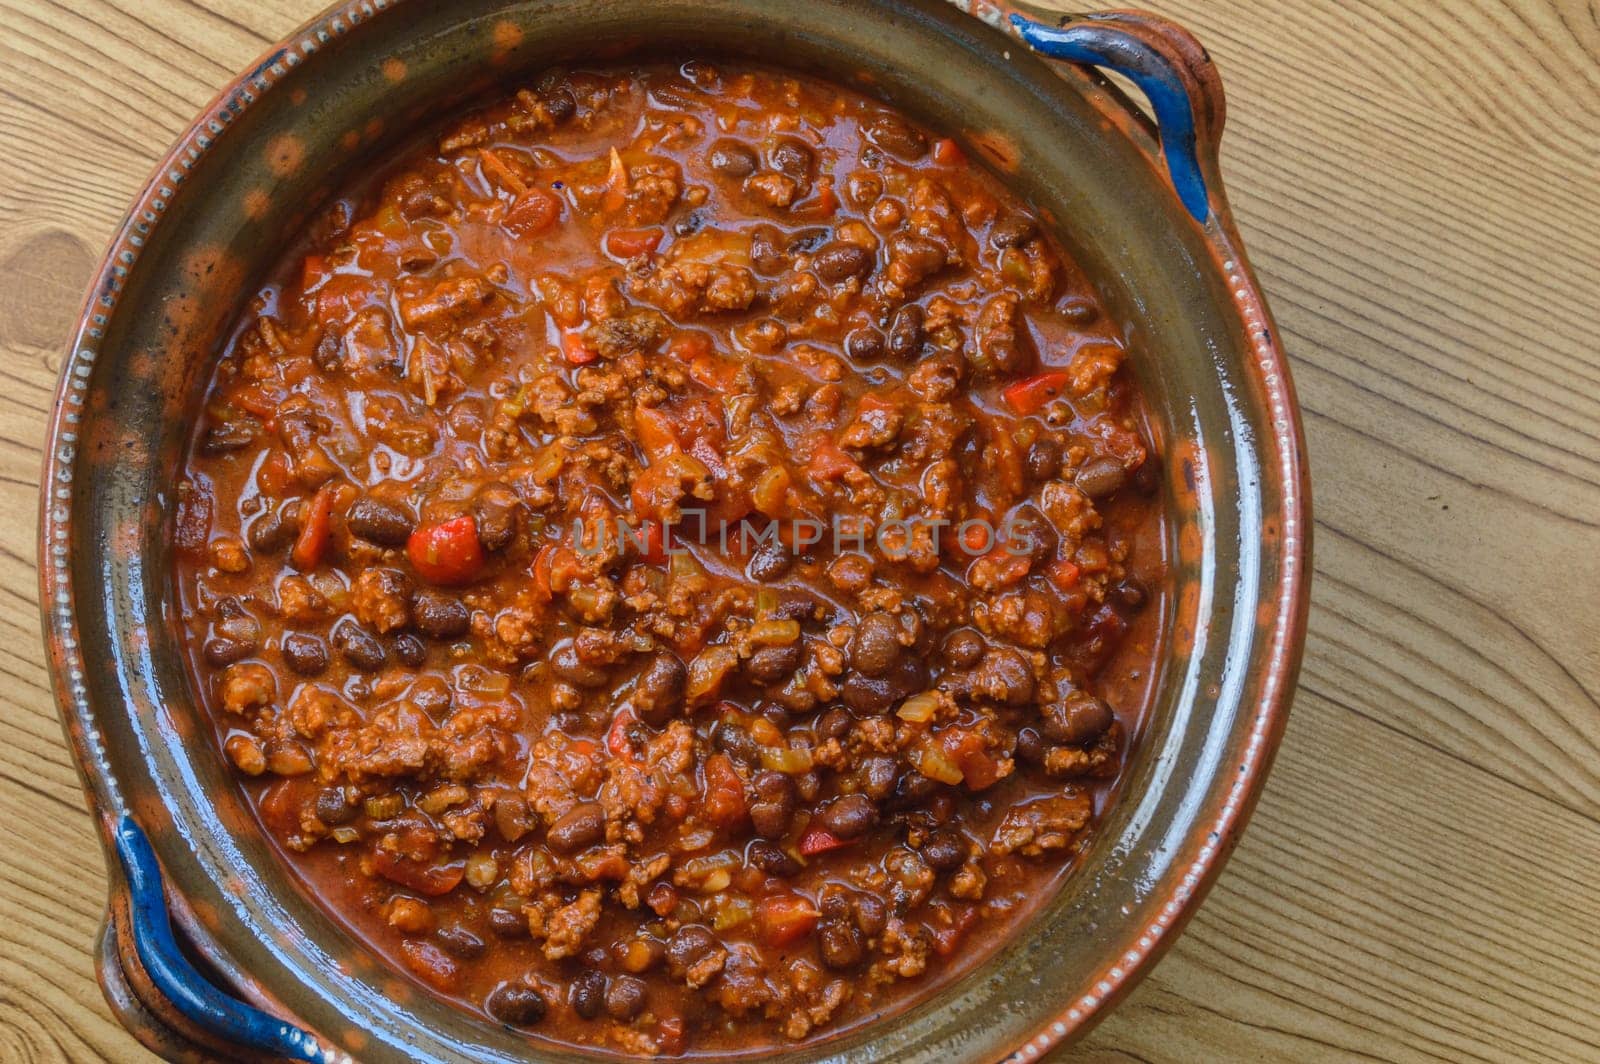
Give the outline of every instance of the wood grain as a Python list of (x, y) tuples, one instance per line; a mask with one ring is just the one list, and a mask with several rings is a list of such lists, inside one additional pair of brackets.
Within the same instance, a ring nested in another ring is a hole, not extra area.
[[(1196, 31), (1223, 66), (1232, 106), (1225, 153), (1233, 202), (1286, 336), (1306, 413), (1318, 514), (1315, 600), (1304, 680), (1287, 739), (1253, 825), (1206, 906), (1164, 963), (1072, 1056), (1092, 1060), (1600, 1061), (1600, 624), (1600, 12), (1586, 0), (1149, 0)], [(106, 1011), (93, 980), (90, 947), (104, 907), (103, 867), (49, 694), (39, 643), (33, 545), (42, 431), (64, 340), (96, 258), (154, 160), (226, 78), (320, 6), (317, 0), (0, 0), (0, 454), (0, 819), (11, 829), (0, 853), (0, 1061), (146, 1060)]]

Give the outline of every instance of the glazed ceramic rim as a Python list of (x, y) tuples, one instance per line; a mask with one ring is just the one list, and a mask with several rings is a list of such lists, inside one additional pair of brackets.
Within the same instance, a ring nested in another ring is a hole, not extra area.
[[(1071, 1036), (1083, 1034), (1144, 977), (1190, 919), (1216, 879), (1256, 804), (1284, 729), (1302, 654), (1309, 604), (1310, 503), (1300, 417), (1277, 330), (1235, 230), (1217, 176), (1213, 172), (1212, 216), (1200, 232), (1223, 275), (1255, 357), (1243, 365), (1263, 391), (1272, 421), (1271, 449), (1278, 466), (1282, 539), (1279, 585), (1254, 715), (1231, 783), (1206, 832), (1197, 828), (1188, 836), (1190, 851), (1173, 859), (1179, 883), (1131, 947), (1087, 979), (1093, 990), (1069, 1003), (1034, 1035), (1013, 1043), (1004, 1060), (1032, 1062)], [(72, 476), (90, 376), (103, 334), (140, 252), (188, 175), (233, 121), (317, 49), (411, 0), (344, 0), (314, 16), (264, 52), (258, 61), (219, 91), (161, 159), (124, 218), (102, 260), (72, 334), (47, 428), (42, 477), (38, 561), (44, 632), (57, 704), (70, 731), (69, 713), (83, 726), (73, 743), (92, 809), (100, 820), (104, 842), (111, 836), (107, 804), (125, 805), (115, 781), (105, 771), (90, 772), (88, 761), (103, 762), (85, 686), (67, 544), (73, 499)], [(218, 950), (181, 904), (174, 911), (189, 936), (211, 954)], [(1112, 113), (1113, 131), (1138, 139), (1138, 121)], [(951, 0), (975, 19), (994, 14), (990, 3)], [(1094, 92), (1086, 80), (1073, 89)]]

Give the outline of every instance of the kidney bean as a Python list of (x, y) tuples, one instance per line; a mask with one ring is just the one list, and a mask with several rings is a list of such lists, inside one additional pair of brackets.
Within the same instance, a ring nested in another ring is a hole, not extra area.
[(769, 157), (772, 167), (781, 173), (798, 180), (803, 180), (809, 177), (816, 162), (815, 153), (808, 147), (797, 140), (790, 138), (783, 138), (772, 148)]
[(788, 572), (794, 563), (793, 555), (785, 545), (763, 541), (752, 554), (746, 569), (747, 575), (753, 580), (763, 583), (770, 583), (780, 578)]
[(882, 611), (873, 611), (862, 617), (849, 644), (851, 668), (870, 676), (884, 676), (898, 663), (904, 650), (899, 640), (902, 631), (901, 626), (894, 616)]
[(1027, 452), (1025, 463), (1029, 476), (1036, 481), (1043, 481), (1051, 479), (1059, 472), (1062, 460), (1061, 446), (1051, 437), (1042, 437), (1031, 444)]
[(461, 959), (472, 959), (482, 956), (488, 945), (476, 934), (461, 926), (449, 926), (437, 932), (436, 937), (445, 951)]
[(858, 363), (864, 363), (876, 361), (882, 358), (886, 349), (885, 336), (872, 327), (862, 327), (853, 330), (845, 336), (844, 346), (845, 352), (849, 358)]
[(249, 526), (247, 538), (252, 550), (259, 554), (272, 554), (287, 546), (298, 534), (297, 523), (285, 516), (285, 508), (280, 507), (267, 510), (256, 518)]
[(427, 646), (417, 635), (407, 632), (403, 632), (394, 637), (392, 645), (396, 656), (403, 663), (413, 668), (419, 668), (425, 663), (427, 655)]
[(519, 912), (504, 908), (492, 908), (489, 913), (489, 924), (492, 931), (501, 938), (513, 939), (527, 937), (529, 930), (526, 918)]
[(990, 238), (991, 242), (996, 248), (1003, 249), (1017, 247), (1027, 243), (1038, 235), (1039, 229), (1037, 222), (1028, 216), (1016, 213), (1008, 213), (1000, 218), (991, 229)]
[(747, 848), (747, 860), (755, 867), (769, 875), (787, 877), (798, 873), (801, 869), (799, 862), (775, 844), (762, 839), (756, 839)]
[(224, 636), (217, 636), (206, 640), (201, 651), (208, 664), (215, 668), (221, 668), (251, 655), (257, 648), (255, 641), (237, 639)]

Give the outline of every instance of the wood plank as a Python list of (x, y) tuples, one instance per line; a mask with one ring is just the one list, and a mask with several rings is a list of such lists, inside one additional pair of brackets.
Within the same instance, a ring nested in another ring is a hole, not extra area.
[[(1600, 1057), (1600, 931), (1600, 648), (1593, 604), (1600, 599), (1600, 88), (1600, 14), (1585, 0), (1234, 0), (1151, 0), (1203, 38), (1222, 65), (1232, 104), (1225, 154), (1233, 201), (1287, 338), (1306, 412), (1318, 514), (1315, 598), (1302, 697), (1256, 821), (1197, 920), (1152, 977), (1072, 1055), (1087, 1060), (1594, 1060)], [(49, 695), (38, 631), (33, 542), (40, 442), (65, 337), (98, 254), (155, 159), (224, 80), (318, 8), (318, 0), (0, 0), (0, 313), (0, 681), (0, 819), (14, 827), (0, 870), (0, 1059), (32, 1062), (150, 1059), (111, 1019), (93, 982), (91, 944), (104, 907), (103, 865)]]

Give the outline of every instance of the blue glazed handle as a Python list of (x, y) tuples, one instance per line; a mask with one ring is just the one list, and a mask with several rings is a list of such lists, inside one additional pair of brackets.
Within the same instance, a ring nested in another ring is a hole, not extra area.
[(169, 1000), (174, 1007), (199, 1028), (245, 1050), (312, 1064), (334, 1064), (342, 1057), (323, 1047), (307, 1032), (223, 993), (198, 971), (179, 948), (172, 929), (156, 857), (146, 835), (130, 817), (124, 815), (115, 832), (116, 850), (130, 893), (131, 935), (141, 965), (153, 986)]
[(1067, 17), (1057, 26), (1014, 13), (1009, 17), (1014, 30), (1034, 51), (1054, 59), (1107, 68), (1128, 77), (1146, 94), (1153, 110), (1170, 179), (1183, 206), (1203, 226), (1212, 214), (1211, 196), (1201, 158), (1201, 149), (1214, 150), (1216, 137), (1220, 137), (1223, 109), (1220, 83), (1205, 51), (1186, 31), (1158, 17), (1137, 12), (1111, 12)]

